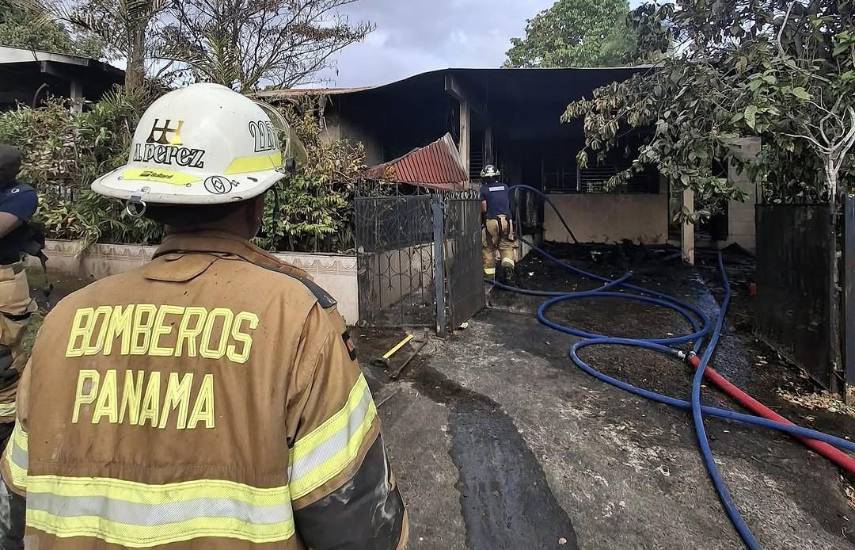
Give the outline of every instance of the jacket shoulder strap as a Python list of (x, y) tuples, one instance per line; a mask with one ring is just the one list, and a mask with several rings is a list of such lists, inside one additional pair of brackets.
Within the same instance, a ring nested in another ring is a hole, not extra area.
[(300, 282), (311, 292), (323, 309), (329, 309), (337, 305), (337, 301), (322, 287), (312, 280), (307, 274), (301, 273), (295, 269), (282, 269), (289, 266), (273, 266), (264, 261), (264, 264), (254, 264), (266, 269), (280, 273), (290, 277)]

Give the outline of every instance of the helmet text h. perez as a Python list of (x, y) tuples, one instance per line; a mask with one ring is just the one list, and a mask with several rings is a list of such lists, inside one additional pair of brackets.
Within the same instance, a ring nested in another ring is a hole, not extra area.
[(152, 162), (157, 164), (170, 165), (193, 168), (204, 168), (204, 157), (206, 152), (201, 149), (182, 147), (181, 131), (184, 124), (183, 120), (174, 121), (174, 125), (170, 125), (173, 121), (167, 119), (161, 124), (160, 119), (155, 119), (150, 133), (144, 144), (138, 143), (134, 145), (133, 160), (137, 162)]

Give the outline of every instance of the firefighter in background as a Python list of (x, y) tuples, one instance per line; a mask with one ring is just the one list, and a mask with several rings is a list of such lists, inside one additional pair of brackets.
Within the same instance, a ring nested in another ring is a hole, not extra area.
[(31, 187), (17, 181), (22, 159), (20, 152), (12, 146), (0, 144), (0, 448), (4, 448), (12, 431), (15, 419), (15, 399), (18, 379), (26, 361), (20, 346), (30, 318), (37, 306), (30, 296), (29, 286), (22, 259), (28, 253), (39, 257), (44, 244), (43, 235), (37, 225), (29, 222), (37, 210), (38, 200), (36, 191)]
[[(35, 301), (31, 299), (28, 281), (22, 260), (24, 255), (29, 254), (42, 257), (44, 242), (43, 235), (37, 225), (30, 222), (37, 208), (38, 201), (35, 189), (16, 180), (21, 166), (21, 153), (12, 146), (0, 144), (0, 449), (5, 448), (13, 430), (15, 419), (15, 404), (19, 378), (26, 362), (26, 356), (20, 348), (31, 316), (37, 308)], [(24, 509), (24, 500), (0, 489), (0, 547), (6, 550), (22, 548)]]
[(507, 185), (500, 181), (500, 172), (492, 165), (487, 165), (481, 172), (482, 183), (480, 190), (482, 205), (482, 217), (484, 226), (482, 232), (482, 253), (484, 273), (486, 277), (493, 278), (496, 274), (496, 250), (501, 258), (501, 279), (505, 282), (512, 283), (514, 279), (516, 246), (515, 235), (511, 213), (509, 190)]
[(27, 497), (26, 547), (60, 550), (90, 548), (165, 548), (187, 550), (343, 548), (393, 550), (406, 546), (408, 525), (404, 506), (383, 445), (377, 411), (336, 302), (308, 276), (249, 243), (261, 227), (265, 195), (294, 163), (264, 109), (249, 99), (218, 84), (198, 84), (163, 95), (143, 115), (133, 139), (129, 163), (93, 182), (94, 192), (126, 201), (129, 212), (166, 224), (166, 236), (152, 262), (140, 269), (98, 281), (62, 300), (46, 318), (21, 381), (15, 430), (2, 462), (3, 478), (12, 490)]

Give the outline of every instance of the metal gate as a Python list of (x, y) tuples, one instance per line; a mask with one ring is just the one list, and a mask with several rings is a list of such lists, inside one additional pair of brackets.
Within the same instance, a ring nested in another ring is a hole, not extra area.
[(447, 281), (451, 327), (456, 328), (472, 317), (486, 305), (485, 299), (481, 253), (482, 242), (481, 235), (481, 206), (480, 195), (476, 190), (444, 195), (445, 215), (444, 223), (445, 237), (445, 270)]
[(397, 187), (384, 185), (359, 190), (355, 199), (355, 238), (357, 251), (360, 323), (380, 327), (432, 327), (441, 333), (457, 327), (484, 307), (484, 291), (480, 265), (480, 201), (476, 193), (444, 194), (405, 194)]

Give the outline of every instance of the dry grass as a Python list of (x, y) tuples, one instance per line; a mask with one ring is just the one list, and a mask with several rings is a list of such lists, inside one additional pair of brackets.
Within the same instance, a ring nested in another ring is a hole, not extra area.
[(809, 410), (821, 410), (840, 414), (844, 414), (855, 418), (855, 407), (845, 404), (837, 395), (827, 392), (801, 394), (778, 388), (777, 392), (780, 397), (789, 402)]

